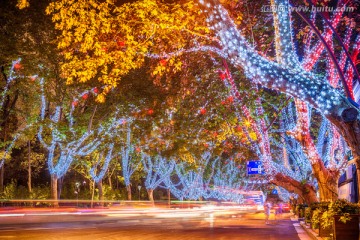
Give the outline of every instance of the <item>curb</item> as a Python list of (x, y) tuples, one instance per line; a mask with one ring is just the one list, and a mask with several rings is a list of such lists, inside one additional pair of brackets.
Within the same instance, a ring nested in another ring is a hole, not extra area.
[(300, 225), (306, 232), (312, 240), (323, 240), (323, 238), (321, 237), (316, 236), (318, 235), (318, 234), (312, 230), (302, 221), (300, 221)]

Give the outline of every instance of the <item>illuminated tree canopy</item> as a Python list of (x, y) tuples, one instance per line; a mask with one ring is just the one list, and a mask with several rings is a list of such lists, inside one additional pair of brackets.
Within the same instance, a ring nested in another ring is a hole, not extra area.
[[(94, 182), (101, 182), (110, 161), (119, 155), (124, 180), (131, 200), (131, 175), (138, 170), (146, 175), (146, 185), (150, 198), (154, 188), (162, 185), (181, 198), (198, 199), (205, 196), (218, 195), (225, 189), (246, 187), (238, 180), (245, 176), (236, 165), (252, 158), (263, 160), (266, 176), (260, 180), (269, 181), (299, 194), (310, 193), (304, 199), (308, 202), (316, 201), (315, 187), (320, 190), (320, 200), (331, 200), (337, 197), (337, 182), (346, 161), (346, 157), (351, 149), (360, 174), (360, 121), (358, 101), (354, 87), (359, 81), (356, 67), (358, 55), (359, 40), (354, 23), (344, 28), (342, 21), (352, 22), (342, 10), (326, 16), (332, 26), (322, 26), (317, 19), (323, 15), (311, 13), (309, 18), (300, 12), (295, 22), (289, 0), (274, 0), (270, 1), (271, 11), (260, 22), (247, 20), (250, 12), (240, 2), (207, 0), (173, 2), (156, 0), (130, 1), (58, 0), (50, 3), (45, 12), (51, 17), (58, 35), (56, 42), (60, 57), (56, 61), (60, 70), (56, 75), (60, 86), (66, 82), (63, 98), (56, 99), (46, 107), (43, 95), (38, 138), (49, 153), (48, 159), (52, 159), (56, 148), (60, 154), (59, 169), (48, 162), (50, 173), (61, 176), (67, 172), (76, 156), (98, 154), (94, 149), (101, 144), (107, 148), (89, 172)], [(91, 112), (100, 102), (103, 109), (96, 118), (96, 130), (86, 130)], [(125, 120), (127, 137), (120, 137), (119, 126)], [(98, 137), (102, 133), (119, 141), (118, 145)], [(273, 27), (271, 39), (256, 39), (256, 34), (266, 36)], [(28, 1), (18, 1), (18, 8), (28, 8)], [(200, 184), (201, 192), (191, 192), (193, 184)], [(217, 192), (210, 188), (210, 184), (219, 185), (222, 190)], [(271, 13), (273, 26), (264, 23)], [(341, 31), (341, 40), (332, 41), (333, 37), (339, 35), (336, 30)], [(168, 159), (169, 171), (160, 168)], [(217, 171), (207, 172), (208, 166), (217, 166)], [(295, 49), (297, 39), (302, 50)], [(232, 163), (224, 164), (224, 159), (230, 159)], [(49, 112), (45, 121), (45, 107)], [(299, 38), (294, 38), (295, 27)], [(62, 163), (61, 156), (65, 156), (66, 162)], [(74, 112), (80, 120), (72, 118)], [(44, 128), (48, 135), (43, 139)], [(88, 98), (97, 100), (91, 104)], [(263, 30), (258, 27), (263, 23)]]

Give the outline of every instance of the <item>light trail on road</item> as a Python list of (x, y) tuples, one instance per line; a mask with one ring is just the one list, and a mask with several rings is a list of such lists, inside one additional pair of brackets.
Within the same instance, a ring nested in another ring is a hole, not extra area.
[(189, 239), (193, 240), (210, 239), (218, 240), (223, 239), (249, 239), (254, 240), (277, 239), (300, 240), (287, 214), (270, 225), (265, 225), (263, 212), (244, 207), (224, 206), (211, 206), (195, 207), (197, 208), (165, 208), (161, 207), (141, 208), (130, 207), (126, 208), (120, 208), (114, 207), (98, 209), (77, 209), (73, 208), (51, 209), (18, 209), (0, 210), (0, 239), (40, 240), (44, 239), (49, 240), (78, 240), (87, 239), (96, 240), (100, 239), (129, 240), (160, 240), (178, 240)]

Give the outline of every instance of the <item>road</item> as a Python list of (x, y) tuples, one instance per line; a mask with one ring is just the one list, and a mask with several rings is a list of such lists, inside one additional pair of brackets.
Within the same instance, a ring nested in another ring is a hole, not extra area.
[(222, 240), (241, 239), (257, 240), (272, 239), (296, 240), (305, 239), (298, 234), (289, 216), (284, 214), (282, 218), (276, 220), (272, 219), (271, 224), (267, 225), (264, 223), (263, 214), (234, 209), (132, 209), (126, 210), (106, 209), (94, 211), (95, 210), (74, 210), (46, 211), (35, 211), (31, 210), (21, 211), (0, 212), (0, 239), (32, 240), (43, 239), (50, 240), (54, 239), (77, 240), (119, 239), (124, 240), (150, 240), (155, 239), (160, 240), (177, 239), (181, 240), (206, 239)]

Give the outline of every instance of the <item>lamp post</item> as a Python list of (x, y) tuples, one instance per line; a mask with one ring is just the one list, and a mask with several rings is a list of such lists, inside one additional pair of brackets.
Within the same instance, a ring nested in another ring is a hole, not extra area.
[(77, 197), (77, 208), (78, 206), (78, 195), (80, 191), (80, 184), (81, 183), (77, 182), (75, 184), (75, 193)]
[[(85, 180), (82, 182), (82, 186), (84, 190), (86, 190), (85, 186), (86, 187), (86, 181)], [(86, 207), (87, 207), (87, 204)], [(81, 190), (79, 189), (79, 190)], [(79, 192), (81, 192), (79, 191)]]
[(140, 200), (140, 195), (141, 185), (138, 185), (139, 195), (139, 202)]

